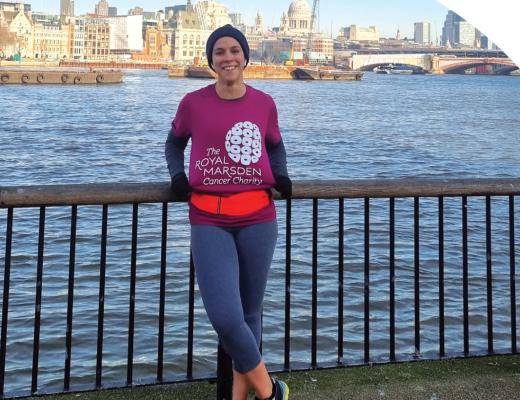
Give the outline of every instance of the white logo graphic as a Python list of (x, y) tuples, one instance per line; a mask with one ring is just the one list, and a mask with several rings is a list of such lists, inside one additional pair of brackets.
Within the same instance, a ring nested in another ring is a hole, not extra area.
[(236, 123), (228, 132), (226, 136), (225, 147), (230, 158), (235, 162), (240, 163), (245, 166), (256, 164), (259, 160), (262, 154), (261, 137), (260, 131), (257, 125), (248, 121)]

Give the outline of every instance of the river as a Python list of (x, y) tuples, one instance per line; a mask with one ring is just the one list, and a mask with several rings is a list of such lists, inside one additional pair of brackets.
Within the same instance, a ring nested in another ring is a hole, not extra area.
[[(289, 172), (293, 179), (442, 178), (518, 177), (520, 172), (520, 78), (507, 76), (416, 75), (402, 76), (366, 74), (361, 82), (254, 81), (250, 84), (272, 95), (278, 106), (280, 126), (288, 153)], [(117, 182), (148, 182), (169, 180), (164, 158), (164, 141), (182, 95), (210, 83), (206, 80), (168, 79), (165, 71), (126, 71), (123, 85), (86, 86), (0, 86), (0, 186)], [(38, 221), (38, 209), (15, 210), (7, 351), (6, 392), (30, 390)], [(69, 210), (55, 208), (47, 210), (44, 266), (39, 385), (46, 390), (62, 389), (65, 344), (67, 291)], [(100, 207), (79, 207), (71, 381), (73, 387), (94, 383), (99, 271)], [(131, 206), (110, 207), (105, 312), (103, 383), (125, 381), (130, 252)], [(160, 244), (160, 206), (143, 204), (140, 208), (134, 371), (137, 380), (154, 379), (156, 361)], [(185, 205), (170, 206), (165, 348), (165, 379), (182, 378), (185, 373), (187, 316), (189, 238)], [(293, 214), (292, 361), (305, 365), (310, 359), (311, 202), (296, 202)], [(363, 229), (362, 200), (346, 202), (345, 259), (345, 362), (360, 363), (363, 357)], [(324, 364), (336, 361), (337, 257), (336, 202), (320, 201), (318, 340), (318, 362)], [(387, 202), (375, 199), (372, 203), (371, 252), (371, 360), (388, 360), (388, 311)], [(413, 200), (400, 198), (397, 202), (396, 353), (403, 359), (413, 355)], [(435, 201), (421, 200), (421, 291), (422, 355), (435, 358), (438, 348), (438, 297)], [(460, 246), (460, 199), (446, 199), (446, 269), (446, 333), (448, 354), (459, 354), (462, 350), (462, 280)], [(487, 351), (486, 318), (484, 199), (470, 199), (470, 280), (471, 352), (480, 353)], [(507, 349), (510, 344), (508, 302), (500, 294), (508, 293), (508, 247), (504, 236), (507, 211), (502, 198), (493, 202), (495, 325), (495, 348)], [(266, 295), (264, 325), (264, 352), (269, 366), (283, 363), (284, 236), (282, 230)], [(214, 370), (216, 340), (197, 297), (195, 332), (195, 373), (204, 374)], [(0, 287), (3, 287), (6, 211), (0, 209)], [(280, 227), (284, 226), (284, 206), (279, 207)]]

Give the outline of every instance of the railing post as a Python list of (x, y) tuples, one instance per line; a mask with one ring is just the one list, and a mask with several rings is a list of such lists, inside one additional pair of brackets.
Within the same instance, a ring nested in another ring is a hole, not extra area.
[(232, 384), (233, 380), (232, 367), (232, 361), (231, 357), (227, 354), (219, 342), (218, 348), (217, 369), (217, 400), (231, 400), (232, 396)]

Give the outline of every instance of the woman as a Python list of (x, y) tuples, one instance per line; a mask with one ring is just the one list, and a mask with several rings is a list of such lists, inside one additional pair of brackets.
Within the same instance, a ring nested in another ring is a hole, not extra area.
[[(288, 400), (289, 389), (284, 382), (271, 379), (259, 351), (261, 332), (261, 313), (267, 278), (277, 238), (276, 212), (269, 188), (274, 187), (285, 199), (292, 195), (292, 184), (287, 172), (285, 150), (278, 126), (277, 108), (270, 96), (245, 84), (242, 73), (249, 61), (249, 46), (244, 35), (229, 24), (214, 31), (207, 40), (206, 53), (209, 66), (218, 74), (216, 83), (186, 95), (180, 103), (166, 142), (165, 152), (171, 178), (171, 188), (176, 196), (188, 198), (192, 249), (198, 285), (207, 314), (224, 348), (233, 360), (233, 400), (247, 400), (248, 391), (252, 386), (258, 399)], [(192, 141), (189, 169), (189, 182), (184, 170), (184, 150), (190, 137)]]

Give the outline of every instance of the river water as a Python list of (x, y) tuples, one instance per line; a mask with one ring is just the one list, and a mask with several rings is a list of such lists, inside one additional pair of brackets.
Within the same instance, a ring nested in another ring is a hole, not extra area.
[[(271, 94), (278, 105), (280, 125), (288, 153), (289, 171), (293, 179), (325, 179), (429, 177), (440, 178), (518, 177), (520, 172), (520, 78), (503, 76), (390, 76), (367, 73), (361, 82), (254, 81), (250, 84)], [(202, 80), (168, 79), (165, 71), (127, 71), (122, 85), (86, 86), (0, 86), (0, 182), (1, 186), (107, 182), (148, 182), (169, 180), (163, 154), (164, 142), (177, 105), (184, 94), (210, 83)], [(6, 392), (27, 391), (30, 387), (39, 209), (15, 210), (7, 347)], [(48, 208), (45, 242), (39, 386), (46, 390), (61, 390), (63, 382), (67, 301), (69, 209)], [(93, 384), (95, 374), (101, 208), (80, 206), (78, 220), (71, 383), (73, 387)], [(105, 308), (103, 383), (125, 381), (130, 257), (131, 206), (110, 207)], [(158, 205), (142, 205), (139, 212), (134, 367), (135, 381), (154, 379), (157, 358), (157, 342), (161, 211)], [(185, 204), (170, 206), (165, 348), (165, 379), (183, 378), (186, 369), (189, 238)], [(310, 363), (312, 202), (295, 201), (293, 215), (291, 361), (303, 365)], [(335, 363), (337, 355), (337, 202), (320, 200), (319, 233), (318, 363)], [(363, 361), (363, 223), (362, 200), (346, 201), (345, 258), (345, 363), (358, 363)], [(386, 361), (389, 353), (387, 200), (371, 201), (370, 339), (372, 361)], [(414, 355), (413, 270), (413, 200), (400, 198), (396, 202), (396, 353), (402, 360)], [(421, 201), (421, 356), (436, 358), (438, 349), (438, 281), (436, 203), (432, 198)], [(470, 297), (470, 351), (477, 354), (487, 352), (486, 316), (484, 199), (469, 199)], [(446, 352), (459, 355), (462, 348), (462, 272), (460, 228), (460, 199), (446, 199)], [(507, 350), (510, 345), (509, 268), (505, 199), (494, 199), (493, 208), (494, 348)], [(279, 366), (283, 361), (284, 237), (284, 206), (279, 204), (280, 237), (267, 290), (264, 313), (264, 353), (269, 366)], [(207, 374), (214, 371), (216, 340), (197, 296), (194, 351), (195, 374)], [(6, 212), (0, 209), (0, 284), (3, 288)], [(520, 217), (516, 206), (517, 226)]]

